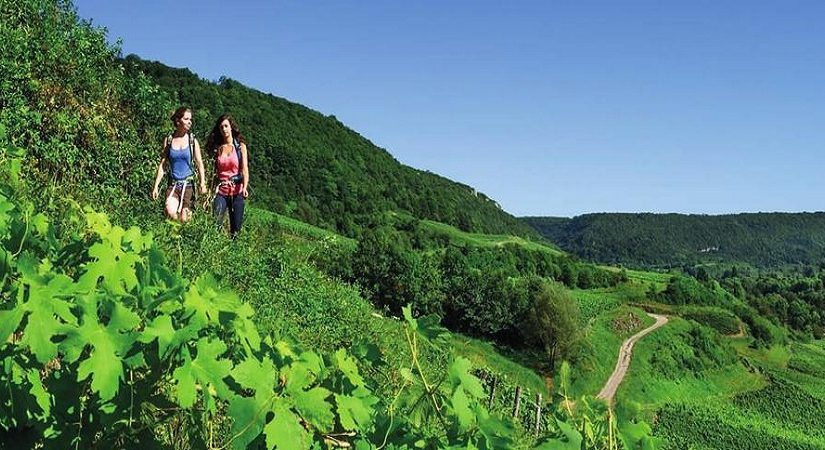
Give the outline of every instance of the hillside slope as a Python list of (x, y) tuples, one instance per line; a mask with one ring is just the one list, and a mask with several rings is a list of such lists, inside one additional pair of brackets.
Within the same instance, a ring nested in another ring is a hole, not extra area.
[(571, 219), (544, 217), (526, 217), (521, 219), (564, 249), (586, 259), (602, 262), (650, 267), (713, 262), (745, 262), (760, 267), (777, 267), (788, 264), (817, 263), (825, 257), (825, 212), (811, 213), (753, 213), (711, 216), (707, 215), (603, 213), (582, 215)]
[(196, 132), (204, 137), (217, 116), (227, 111), (237, 119), (248, 139), (254, 160), (251, 169), (256, 202), (266, 208), (298, 218), (309, 223), (338, 231), (351, 236), (356, 235), (371, 215), (387, 211), (405, 211), (416, 217), (447, 223), (466, 231), (516, 235), (539, 238), (534, 231), (500, 208), (496, 202), (471, 187), (428, 172), (402, 165), (390, 154), (336, 119), (279, 97), (261, 92), (224, 77), (216, 83), (202, 79), (187, 69), (172, 68), (158, 62), (145, 61), (132, 54), (124, 60), (129, 71), (144, 73), (170, 95), (195, 108)]

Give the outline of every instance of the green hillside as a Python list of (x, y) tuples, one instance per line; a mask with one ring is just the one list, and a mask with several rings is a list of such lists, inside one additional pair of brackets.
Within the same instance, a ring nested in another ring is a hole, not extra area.
[[(362, 448), (527, 448), (554, 437), (559, 423), (545, 415), (538, 437), (528, 431), (530, 411), (524, 408), (525, 423), (508, 419), (506, 402), (489, 403), (479, 375), (496, 380), (499, 391), (513, 393), (516, 383), (527, 388), (524, 395), (544, 394), (545, 409), (555, 401), (532, 370), (500, 357), (489, 344), (465, 344), (440, 327), (438, 316), (413, 317), (398, 297), (393, 308), (375, 308), (376, 294), (357, 276), (351, 284), (334, 277), (331, 264), (359, 267), (344, 256), (367, 249), (368, 235), (388, 231), (382, 220), (388, 213), (411, 214), (379, 197), (356, 197), (366, 203), (353, 219), (365, 222), (354, 229), (334, 226), (360, 238), (355, 240), (273, 212), (267, 202), (264, 173), (248, 209), (246, 230), (233, 241), (211, 225), (211, 217), (200, 210), (186, 227), (162, 220), (160, 203), (148, 199), (160, 140), (168, 131), (168, 116), (179, 101), (142, 74), (124, 68), (117, 49), (108, 46), (104, 33), (79, 19), (70, 3), (44, 0), (0, 1), (3, 81), (0, 85), (0, 293), (0, 384), (0, 445), (27, 448), (103, 447), (190, 448), (307, 448), (342, 444)], [(450, 234), (466, 243), (453, 247), (454, 277), (448, 287), (490, 278), (486, 286), (507, 289), (519, 306), (497, 321), (525, 333), (541, 331), (537, 326), (520, 326), (534, 311), (535, 298), (565, 291), (536, 273), (566, 267), (569, 274), (579, 274), (578, 262), (520, 238), (474, 236), (428, 221), (435, 235)], [(443, 266), (421, 273), (401, 265), (385, 273), (419, 287), (443, 275)], [(497, 290), (477, 290), (463, 298), (479, 311), (495, 315)], [(444, 248), (428, 245), (396, 254), (399, 262), (414, 262), (423, 255), (444, 256)], [(614, 281), (590, 265), (570, 282)], [(398, 284), (388, 286), (412, 294), (412, 302), (446, 299)], [(528, 245), (537, 265), (517, 265), (512, 255)], [(442, 181), (474, 202), (494, 204), (458, 184)], [(547, 337), (537, 335), (522, 349), (538, 348)], [(470, 215), (457, 228), (474, 229)], [(477, 250), (469, 246), (478, 239), (485, 245)]]
[[(246, 106), (264, 97), (296, 119), (270, 136), (252, 117), (238, 115), (250, 136), (250, 151), (261, 148), (260, 180), (247, 209), (245, 230), (233, 240), (214, 227), (209, 213), (199, 209), (185, 226), (162, 219), (160, 202), (148, 199), (160, 138), (168, 132), (168, 114), (181, 99), (125, 60), (106, 41), (104, 33), (79, 19), (70, 3), (51, 0), (0, 0), (0, 192), (0, 448), (306, 449), (315, 448), (400, 449), (558, 449), (745, 448), (823, 448), (823, 376), (822, 311), (824, 270), (809, 266), (801, 274), (655, 273), (586, 263), (526, 233), (514, 235), (503, 212), (481, 234), (481, 207), (439, 222), (348, 177), (348, 171), (334, 172), (358, 190), (358, 196), (328, 195), (311, 175), (282, 175), (294, 167), (267, 160), (261, 139), (279, 134), (300, 155), (330, 156), (310, 149), (339, 141), (355, 143), (366, 173), (412, 173), (345, 127), (330, 132), (331, 120), (305, 108), (229, 82), (194, 84), (221, 94), (204, 98)], [(622, 340), (651, 324), (643, 310), (667, 313), (673, 320), (641, 341), (615, 405), (593, 398), (615, 365)], [(443, 212), (463, 205), (448, 193), (467, 188), (444, 179)], [(332, 202), (345, 197), (366, 203), (322, 208), (312, 197)], [(413, 198), (408, 187), (419, 182), (398, 175), (392, 188)], [(203, 133), (212, 110), (203, 108), (195, 116)], [(296, 192), (268, 182), (266, 169)], [(307, 170), (318, 167), (298, 160), (289, 163)], [(373, 167), (366, 156), (376, 154), (382, 163)], [(474, 194), (469, 201), (495, 204)]]
[(753, 213), (712, 216), (708, 215), (603, 213), (582, 215), (570, 219), (547, 217), (526, 217), (522, 219), (545, 237), (566, 250), (588, 260), (606, 263), (646, 267), (659, 267), (689, 265), (711, 262), (744, 263), (759, 267), (777, 267), (793, 264), (815, 264), (825, 259), (825, 213)]
[(250, 167), (256, 202), (267, 209), (295, 217), (305, 222), (338, 231), (349, 236), (357, 235), (372, 215), (386, 211), (406, 212), (416, 217), (450, 224), (465, 231), (515, 235), (537, 239), (538, 234), (501, 209), (496, 202), (469, 186), (455, 182), (435, 174), (402, 165), (387, 151), (380, 148), (336, 119), (274, 95), (261, 92), (226, 78), (214, 83), (202, 79), (187, 69), (172, 68), (158, 62), (145, 61), (131, 54), (123, 62), (129, 70), (144, 73), (173, 98), (195, 109), (195, 128), (198, 135), (205, 136), (215, 117), (227, 111), (237, 119), (249, 141), (252, 163)]

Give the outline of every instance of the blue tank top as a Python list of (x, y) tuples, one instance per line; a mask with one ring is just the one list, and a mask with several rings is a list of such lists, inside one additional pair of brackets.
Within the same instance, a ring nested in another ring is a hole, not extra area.
[(171, 178), (174, 180), (184, 180), (193, 175), (191, 156), (189, 145), (181, 149), (174, 149), (170, 144), (169, 153), (169, 161), (171, 169)]

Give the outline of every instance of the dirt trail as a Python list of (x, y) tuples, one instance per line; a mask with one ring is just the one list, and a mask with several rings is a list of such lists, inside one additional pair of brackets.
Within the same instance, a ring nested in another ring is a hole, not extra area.
[(647, 314), (657, 320), (654, 324), (627, 339), (622, 345), (619, 352), (619, 357), (615, 368), (612, 374), (602, 389), (597, 396), (597, 398), (604, 399), (611, 403), (613, 402), (613, 398), (618, 387), (622, 381), (630, 364), (633, 345), (642, 337), (667, 323), (668, 319), (667, 316), (648, 313)]

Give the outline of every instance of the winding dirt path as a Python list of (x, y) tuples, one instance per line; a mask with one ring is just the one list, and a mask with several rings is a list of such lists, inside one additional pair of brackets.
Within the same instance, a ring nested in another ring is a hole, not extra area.
[(615, 368), (612, 374), (602, 389), (597, 396), (597, 398), (607, 400), (607, 402), (612, 404), (614, 396), (618, 387), (622, 381), (630, 364), (633, 345), (642, 337), (667, 323), (668, 317), (664, 315), (646, 313), (657, 321), (654, 324), (627, 339), (622, 345), (619, 352), (619, 357)]

